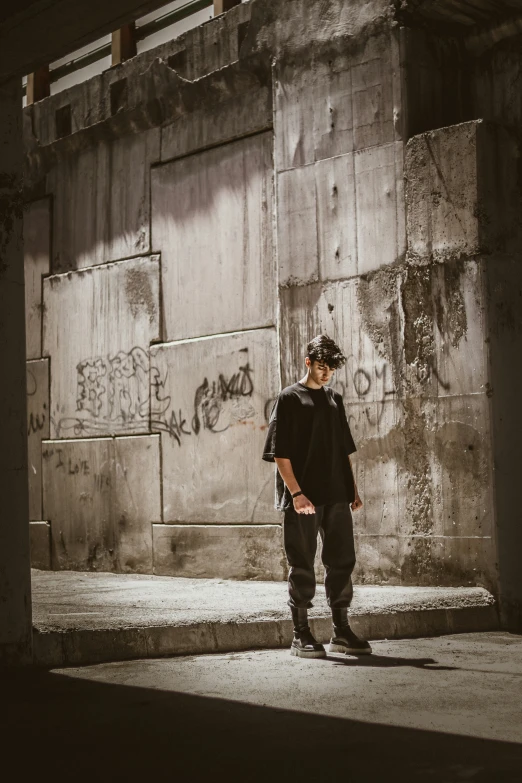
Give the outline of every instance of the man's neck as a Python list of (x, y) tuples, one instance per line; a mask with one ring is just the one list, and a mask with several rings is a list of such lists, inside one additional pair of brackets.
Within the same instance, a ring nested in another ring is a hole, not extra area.
[(300, 383), (309, 388), (317, 390), (322, 388), (322, 386), (316, 383), (311, 377), (309, 373), (307, 373), (300, 381)]

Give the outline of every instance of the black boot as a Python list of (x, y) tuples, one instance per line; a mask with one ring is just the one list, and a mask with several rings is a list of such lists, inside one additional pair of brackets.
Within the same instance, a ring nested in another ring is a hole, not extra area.
[(308, 623), (307, 609), (291, 607), (292, 617), (294, 625), (294, 636), (291, 646), (291, 655), (308, 658), (322, 658), (327, 656), (323, 645), (317, 642), (312, 633)]
[(360, 639), (352, 630), (349, 625), (347, 608), (332, 608), (332, 617), (334, 629), (333, 635), (330, 642), (329, 649), (330, 652), (340, 652), (353, 655), (371, 654), (372, 649), (369, 643), (365, 640)]

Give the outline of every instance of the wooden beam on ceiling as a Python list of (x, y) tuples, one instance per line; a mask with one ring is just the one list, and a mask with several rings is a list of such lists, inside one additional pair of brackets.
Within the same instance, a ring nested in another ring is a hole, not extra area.
[(35, 71), (27, 75), (26, 101), (28, 105), (32, 104), (49, 96), (50, 94), (50, 81), (49, 66), (42, 66)]
[(136, 43), (136, 30), (134, 22), (122, 26), (112, 34), (111, 50), (112, 66), (119, 64), (135, 56), (137, 52)]
[(225, 12), (236, 6), (241, 4), (241, 0), (214, 0), (214, 17)]

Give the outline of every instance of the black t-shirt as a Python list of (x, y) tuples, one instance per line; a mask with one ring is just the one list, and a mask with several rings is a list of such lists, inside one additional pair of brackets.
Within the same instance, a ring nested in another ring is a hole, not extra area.
[[(274, 462), (276, 457), (290, 459), (294, 474), (303, 493), (315, 506), (344, 501), (353, 502), (355, 493), (352, 473), (347, 455), (357, 451), (347, 421), (342, 396), (327, 386), (317, 390), (311, 389), (298, 382), (281, 391), (272, 410), (263, 455), (264, 460)], [(293, 500), (278, 471), (276, 475), (276, 508), (283, 510), (293, 507)]]

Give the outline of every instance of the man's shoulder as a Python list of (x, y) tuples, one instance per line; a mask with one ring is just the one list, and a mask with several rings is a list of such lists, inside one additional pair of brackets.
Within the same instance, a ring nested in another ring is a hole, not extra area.
[(294, 383), (286, 387), (279, 392), (278, 399), (288, 399), (293, 398), (300, 392), (300, 387), (298, 383)]
[(323, 387), (327, 393), (334, 399), (336, 403), (342, 402), (343, 400), (342, 394), (331, 387), (327, 386)]

